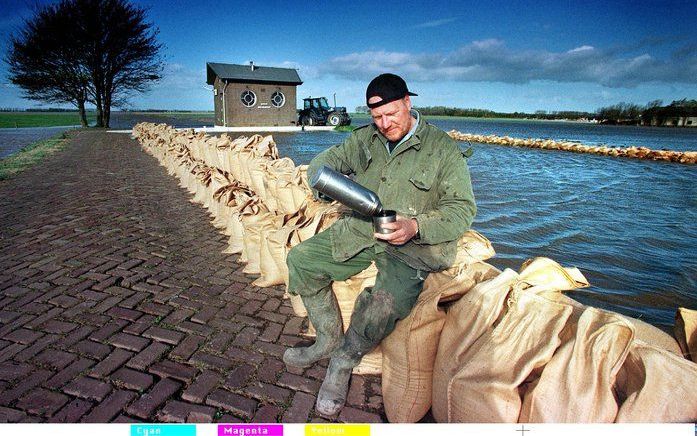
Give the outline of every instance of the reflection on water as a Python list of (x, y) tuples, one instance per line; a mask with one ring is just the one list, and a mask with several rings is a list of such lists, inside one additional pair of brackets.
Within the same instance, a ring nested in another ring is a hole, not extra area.
[[(573, 296), (584, 303), (616, 311), (660, 325), (672, 325), (677, 306), (697, 309), (697, 167), (672, 163), (643, 161), (554, 151), (481, 144), (473, 144), (474, 154), (469, 161), (479, 211), (472, 227), (490, 239), (498, 253), (491, 263), (498, 267), (518, 269), (524, 260), (538, 256), (549, 257), (567, 266), (578, 266), (593, 285), (589, 288), (573, 292)], [(603, 126), (575, 123), (455, 119), (432, 119), (432, 123), (446, 130), (454, 129), (470, 133), (573, 140), (591, 144), (642, 145), (658, 149), (697, 150), (697, 129), (685, 129)], [(319, 152), (342, 141), (348, 134), (336, 132), (274, 134), (281, 155), (292, 157), (297, 164), (306, 163)]]

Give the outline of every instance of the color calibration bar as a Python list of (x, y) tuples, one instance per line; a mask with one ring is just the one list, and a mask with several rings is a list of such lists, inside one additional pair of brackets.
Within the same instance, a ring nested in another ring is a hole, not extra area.
[(97, 435), (102, 436), (451, 436), (603, 436), (697, 436), (697, 428), (694, 423), (682, 424), (318, 424), (309, 424), (0, 424), (0, 436), (24, 436), (36, 434), (47, 434), (55, 436)]

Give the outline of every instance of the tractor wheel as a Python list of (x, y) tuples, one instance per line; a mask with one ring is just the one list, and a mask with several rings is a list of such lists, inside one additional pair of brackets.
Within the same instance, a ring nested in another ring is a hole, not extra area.
[(311, 116), (305, 115), (307, 116), (303, 116), (301, 120), (301, 124), (304, 126), (312, 126), (315, 124), (314, 120)]
[(339, 126), (341, 123), (341, 118), (339, 114), (333, 113), (335, 114), (331, 114), (328, 118), (328, 123), (333, 126)]

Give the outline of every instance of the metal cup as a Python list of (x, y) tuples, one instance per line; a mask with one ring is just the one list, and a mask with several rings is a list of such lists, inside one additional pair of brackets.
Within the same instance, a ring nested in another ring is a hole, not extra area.
[(388, 223), (395, 222), (397, 218), (396, 215), (396, 211), (392, 210), (384, 210), (373, 216), (373, 225), (375, 233), (386, 234), (393, 233), (394, 229), (388, 229), (383, 227), (383, 224)]

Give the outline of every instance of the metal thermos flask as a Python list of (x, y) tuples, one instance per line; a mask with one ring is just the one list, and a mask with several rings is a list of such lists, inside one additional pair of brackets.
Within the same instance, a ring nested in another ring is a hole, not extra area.
[(312, 178), (309, 182), (312, 188), (329, 197), (339, 202), (353, 210), (365, 216), (373, 216), (382, 212), (383, 208), (377, 194), (352, 180), (346, 176), (324, 165)]

